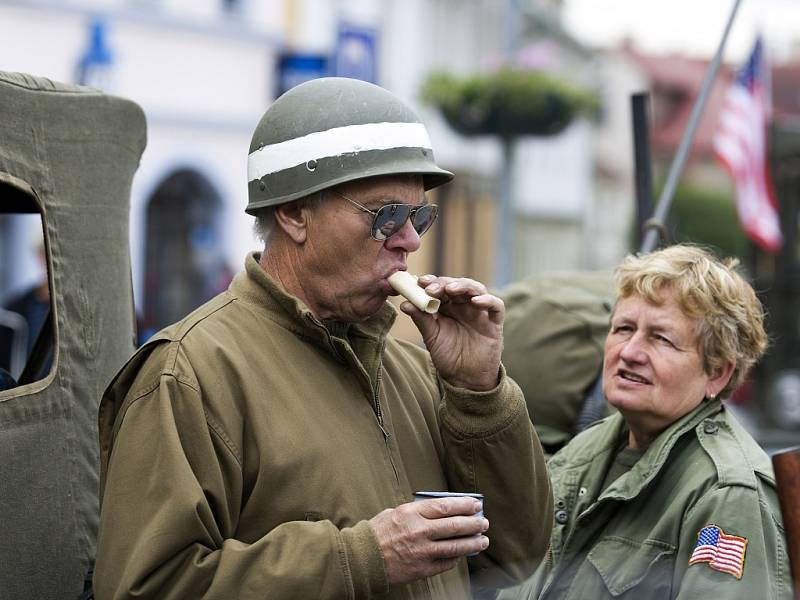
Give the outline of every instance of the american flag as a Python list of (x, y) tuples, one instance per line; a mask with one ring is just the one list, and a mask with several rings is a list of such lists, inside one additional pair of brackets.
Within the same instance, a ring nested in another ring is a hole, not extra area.
[(707, 562), (711, 568), (734, 575), (737, 579), (741, 579), (743, 572), (747, 540), (742, 537), (725, 534), (720, 528), (714, 525), (709, 525), (701, 530), (698, 535), (698, 539), (694, 550), (689, 560), (689, 565), (703, 562)]
[(783, 242), (776, 202), (768, 170), (767, 157), (767, 126), (770, 113), (770, 96), (769, 73), (764, 61), (762, 40), (759, 36), (747, 62), (739, 71), (727, 93), (720, 113), (718, 126), (713, 142), (715, 156), (732, 177), (736, 190), (736, 201), (739, 220), (746, 234), (765, 251), (775, 253), (781, 248)]

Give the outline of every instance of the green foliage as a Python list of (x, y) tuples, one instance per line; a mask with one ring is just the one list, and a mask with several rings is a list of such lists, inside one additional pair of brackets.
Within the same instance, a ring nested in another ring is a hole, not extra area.
[(538, 72), (504, 69), (490, 74), (459, 78), (444, 72), (431, 73), (423, 85), (422, 99), (440, 109), (451, 127), (463, 135), (496, 135), (506, 138), (522, 135), (533, 135), (546, 136), (560, 133), (578, 114), (591, 114), (597, 111), (599, 104), (595, 95), (544, 73)]
[(734, 200), (730, 193), (683, 184), (677, 189), (669, 217), (670, 228), (677, 241), (697, 243), (710, 246), (721, 256), (735, 256), (745, 261), (748, 255), (749, 243), (739, 223)]

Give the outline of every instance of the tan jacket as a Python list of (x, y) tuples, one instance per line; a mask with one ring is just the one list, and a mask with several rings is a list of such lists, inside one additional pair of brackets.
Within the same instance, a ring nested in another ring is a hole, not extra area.
[(257, 264), (257, 255), (251, 255), (230, 289), (158, 335), (139, 351), (105, 392), (100, 411), (102, 507), (95, 581), (96, 598), (220, 599), (277, 598), (469, 598), (467, 559), (451, 572), (389, 591), (382, 557), (368, 520), (382, 510), (411, 500), (414, 490), (478, 491), (485, 494), (485, 513), (491, 524), (489, 549), (470, 561), (473, 583), (480, 587), (507, 585), (530, 574), (545, 551), (552, 522), (552, 500), (543, 456), (517, 385), (504, 375), (497, 389), (482, 394), (454, 388), (437, 378), (426, 351), (385, 335), (396, 314), (389, 304), (366, 323), (349, 326), (318, 322), (303, 304), (278, 289)]

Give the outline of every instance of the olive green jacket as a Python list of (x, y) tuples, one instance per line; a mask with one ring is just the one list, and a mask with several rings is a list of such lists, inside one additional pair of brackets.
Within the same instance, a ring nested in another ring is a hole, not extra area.
[[(672, 425), (657, 438), (631, 470), (600, 492), (609, 464), (613, 460), (625, 427), (622, 415), (613, 415), (586, 430), (550, 460), (555, 504), (555, 523), (548, 557), (533, 577), (518, 589), (503, 591), (502, 598), (578, 600), (621, 599), (789, 599), (791, 594), (787, 549), (770, 460), (719, 401), (708, 401)], [(716, 525), (726, 534), (747, 538), (742, 578), (711, 568), (707, 561), (688, 565), (701, 529), (710, 525)]]
[[(250, 255), (228, 290), (150, 341), (134, 357), (107, 390), (100, 408), (102, 503), (95, 585), (97, 599), (128, 598), (246, 600), (250, 598), (469, 598), (469, 573), (478, 588), (514, 584), (532, 573), (545, 552), (552, 521), (552, 500), (545, 463), (518, 386), (503, 374), (497, 389), (481, 393), (454, 388), (437, 378), (428, 354), (421, 348), (386, 335), (396, 313), (388, 303), (369, 321), (348, 326), (319, 322), (300, 301), (282, 292), (257, 264), (257, 255)], [(488, 550), (442, 575), (390, 590), (377, 540), (367, 520), (384, 509), (410, 501), (416, 489), (484, 492), (491, 544)]]

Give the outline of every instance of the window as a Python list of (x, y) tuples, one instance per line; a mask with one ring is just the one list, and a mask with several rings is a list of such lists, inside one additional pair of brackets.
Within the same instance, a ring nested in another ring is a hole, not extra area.
[(144, 314), (139, 330), (140, 344), (161, 328), (177, 321), (201, 304), (227, 288), (232, 275), (223, 256), (221, 221), (222, 201), (217, 191), (203, 174), (191, 169), (178, 169), (165, 178), (154, 192), (148, 203), (145, 248), (145, 267)]
[(29, 193), (11, 184), (0, 181), (0, 391), (35, 381), (44, 377), (49, 371), (52, 364), (54, 331), (49, 318), (51, 311), (50, 291), (48, 281), (46, 250), (42, 217), (37, 202)]

